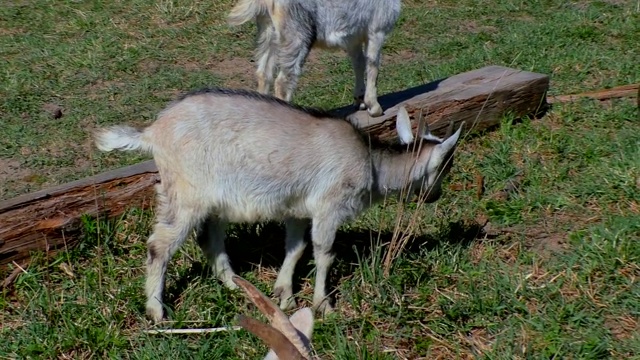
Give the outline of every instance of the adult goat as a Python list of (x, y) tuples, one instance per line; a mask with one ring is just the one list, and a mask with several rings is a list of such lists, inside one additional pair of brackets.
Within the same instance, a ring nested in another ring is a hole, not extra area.
[(377, 99), (377, 82), (382, 47), (386, 37), (392, 30), (400, 14), (401, 4), (400, 0), (241, 0), (231, 11), (227, 19), (231, 25), (240, 25), (255, 18), (257, 26), (257, 47), (256, 52), (258, 87), (260, 93), (267, 94), (273, 84), (273, 78), (276, 66), (280, 67), (275, 83), (275, 96), (290, 102), (308, 54), (312, 47), (337, 48), (345, 50), (350, 56), (355, 76), (353, 93), (355, 104), (362, 110), (367, 109), (370, 115), (376, 117), (382, 115), (383, 111)]

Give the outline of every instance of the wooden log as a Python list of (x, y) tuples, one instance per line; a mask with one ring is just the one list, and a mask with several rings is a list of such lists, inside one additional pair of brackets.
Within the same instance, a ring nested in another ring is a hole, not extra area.
[[(0, 265), (15, 261), (19, 263), (29, 258), (31, 251), (44, 250), (54, 251), (64, 246), (71, 247), (76, 244), (82, 229), (82, 215), (112, 217), (122, 214), (129, 207), (147, 208), (155, 202), (153, 185), (160, 181), (154, 161), (148, 161), (52, 188), (25, 195), (0, 203)], [(395, 139), (394, 122), (399, 106), (403, 104), (414, 118), (413, 125), (417, 126), (416, 115), (422, 108), (433, 133), (442, 135), (450, 121), (457, 123), (467, 121), (466, 130), (480, 130), (498, 124), (505, 113), (522, 116), (534, 113), (544, 104), (550, 78), (544, 75), (495, 66), (494, 65), (402, 91), (382, 96), (378, 99), (385, 111), (382, 117), (370, 118), (364, 110), (351, 114), (354, 109), (352, 105), (332, 110), (338, 116), (348, 116), (367, 132), (384, 140)]]
[(549, 97), (548, 102), (552, 104), (559, 103), (563, 103), (575, 101), (584, 98), (588, 98), (598, 100), (607, 100), (616, 98), (631, 97), (637, 96), (640, 100), (640, 84), (630, 84), (602, 90), (570, 95), (562, 95)]
[[(383, 140), (395, 139), (395, 117), (400, 106), (405, 106), (414, 120), (421, 110), (425, 115), (431, 131), (438, 135), (444, 133), (450, 122), (454, 122), (457, 128), (462, 121), (466, 122), (465, 131), (480, 131), (498, 125), (505, 114), (509, 113), (516, 117), (540, 113), (546, 109), (546, 93), (549, 87), (549, 77), (545, 75), (498, 66), (490, 66), (464, 73), (399, 92), (393, 93), (380, 97), (379, 101), (385, 112), (381, 117), (371, 118), (364, 110), (347, 116), (360, 127)], [(348, 108), (342, 108), (336, 112), (343, 116), (348, 114)], [(414, 130), (418, 123), (413, 122)]]

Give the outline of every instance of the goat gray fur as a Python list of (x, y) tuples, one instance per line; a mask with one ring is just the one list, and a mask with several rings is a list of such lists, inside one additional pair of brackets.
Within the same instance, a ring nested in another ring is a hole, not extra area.
[(229, 288), (237, 288), (232, 279), (234, 274), (225, 250), (225, 229), (228, 222), (257, 222), (269, 220), (283, 220), (286, 226), (286, 255), (273, 290), (280, 299), (280, 308), (287, 309), (295, 305), (292, 290), (292, 278), (295, 266), (305, 248), (304, 233), (308, 225), (312, 225), (312, 242), (317, 271), (313, 300), (314, 309), (324, 312), (332, 309), (326, 298), (326, 277), (333, 260), (332, 246), (337, 229), (344, 222), (355, 217), (373, 203), (386, 196), (404, 190), (426, 193), (426, 202), (432, 202), (440, 198), (440, 182), (451, 166), (452, 158), (462, 127), (446, 141), (431, 135), (424, 122), (416, 151), (408, 151), (409, 143), (415, 143), (408, 114), (403, 107), (397, 118), (397, 129), (402, 145), (387, 147), (373, 142), (349, 121), (332, 118), (321, 112), (294, 106), (279, 99), (249, 91), (211, 89), (190, 94), (172, 103), (162, 111), (154, 123), (142, 130), (123, 125), (100, 129), (94, 134), (97, 147), (104, 151), (141, 149), (152, 153), (161, 179), (157, 187), (156, 223), (148, 240), (147, 277), (146, 281), (147, 315), (154, 321), (162, 320), (162, 295), (167, 264), (193, 228), (197, 229), (197, 240), (218, 278)]
[(227, 19), (231, 25), (240, 25), (255, 18), (257, 26), (257, 46), (256, 51), (258, 91), (267, 95), (273, 83), (273, 78), (276, 66), (280, 67), (275, 83), (275, 96), (290, 102), (305, 61), (312, 47), (340, 48), (346, 51), (350, 57), (355, 75), (353, 94), (355, 103), (361, 110), (368, 109), (370, 116), (380, 116), (383, 111), (377, 99), (376, 85), (380, 64), (381, 50), (386, 37), (392, 30), (400, 14), (401, 4), (400, 0), (241, 0), (231, 11)]

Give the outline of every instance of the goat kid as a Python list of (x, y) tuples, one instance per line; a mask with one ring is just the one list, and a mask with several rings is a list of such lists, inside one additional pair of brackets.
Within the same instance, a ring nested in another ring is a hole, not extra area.
[(272, 85), (275, 68), (279, 66), (279, 73), (275, 81), (275, 96), (290, 102), (310, 49), (315, 46), (330, 49), (340, 48), (346, 51), (350, 57), (355, 75), (355, 81), (353, 93), (355, 104), (361, 110), (367, 109), (370, 115), (376, 117), (382, 115), (383, 111), (377, 99), (377, 91), (376, 86), (380, 63), (381, 50), (386, 37), (392, 30), (400, 14), (401, 4), (400, 0), (240, 0), (228, 15), (228, 23), (238, 26), (255, 18), (257, 26), (257, 47), (256, 52), (258, 87), (259, 93), (268, 94)]
[(250, 91), (218, 89), (207, 89), (185, 95), (165, 108), (154, 123), (140, 131), (126, 125), (97, 130), (95, 137), (97, 147), (104, 151), (141, 149), (152, 153), (162, 181), (156, 186), (157, 196), (156, 223), (147, 243), (148, 249), (146, 288), (148, 317), (157, 322), (162, 319), (162, 295), (167, 264), (193, 228), (197, 228), (197, 240), (218, 278), (231, 289), (237, 288), (232, 279), (234, 273), (225, 249), (225, 230), (228, 222), (256, 222), (282, 219), (286, 226), (286, 255), (274, 288), (283, 310), (295, 305), (292, 290), (292, 278), (295, 267), (305, 248), (304, 235), (307, 226), (311, 223), (316, 275), (313, 302), (316, 311), (332, 310), (326, 298), (326, 278), (333, 259), (332, 247), (337, 229), (344, 222), (354, 218), (374, 202), (405, 189), (415, 192), (425, 191), (427, 203), (440, 198), (440, 181), (450, 169), (453, 155), (462, 127), (445, 141), (430, 134), (425, 121), (419, 127), (420, 139), (415, 144), (408, 113), (404, 108), (398, 113), (396, 127), (402, 145), (387, 147), (372, 141), (347, 120), (333, 118), (319, 111), (297, 107), (279, 99)]

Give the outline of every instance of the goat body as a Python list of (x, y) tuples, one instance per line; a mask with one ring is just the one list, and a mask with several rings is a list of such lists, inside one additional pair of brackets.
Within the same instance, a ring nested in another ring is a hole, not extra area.
[(275, 97), (290, 101), (310, 49), (315, 46), (327, 48), (339, 48), (345, 50), (350, 56), (355, 76), (355, 82), (353, 92), (355, 103), (362, 110), (367, 109), (372, 116), (380, 116), (383, 112), (377, 100), (376, 84), (379, 71), (381, 51), (385, 38), (392, 30), (399, 16), (401, 5), (400, 0), (241, 0), (230, 12), (228, 19), (231, 25), (240, 25), (255, 18), (257, 25), (257, 43), (256, 56), (257, 64), (258, 91), (265, 94), (270, 91), (276, 66), (280, 67), (275, 83)]
[[(127, 126), (115, 126), (97, 131), (95, 135), (97, 147), (103, 151), (143, 149), (152, 153), (162, 181), (157, 186), (157, 219), (148, 242), (146, 291), (148, 316), (157, 322), (162, 319), (162, 294), (168, 261), (186, 239), (193, 228), (197, 228), (197, 240), (219, 279), (230, 288), (237, 288), (232, 279), (233, 273), (224, 245), (226, 224), (230, 222), (256, 222), (270, 220), (283, 220), (286, 225), (286, 256), (273, 291), (280, 297), (282, 309), (289, 308), (295, 304), (292, 297), (292, 277), (295, 266), (305, 248), (304, 232), (311, 222), (313, 250), (317, 271), (313, 302), (315, 308), (322, 311), (330, 309), (326, 298), (326, 277), (333, 258), (331, 250), (336, 231), (342, 223), (357, 216), (374, 201), (392, 192), (408, 187), (414, 190), (425, 188), (428, 201), (435, 201), (440, 195), (440, 181), (449, 168), (448, 164), (456, 145), (461, 129), (447, 140), (438, 139), (425, 130), (421, 137), (422, 143), (418, 152), (407, 151), (407, 146), (397, 149), (371, 143), (356, 127), (346, 120), (332, 118), (322, 112), (296, 107), (276, 98), (249, 91), (210, 89), (189, 94), (171, 104), (161, 112), (155, 122), (141, 131)], [(414, 142), (407, 110), (402, 109), (397, 120), (397, 129), (403, 144)]]

